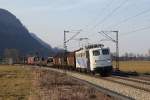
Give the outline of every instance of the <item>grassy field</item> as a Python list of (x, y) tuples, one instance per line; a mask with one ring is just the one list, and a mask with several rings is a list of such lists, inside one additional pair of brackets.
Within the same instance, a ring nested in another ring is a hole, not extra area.
[(34, 70), (40, 74), (41, 75), (36, 74), (38, 78), (37, 77), (39, 85), (40, 86), (38, 86), (40, 90), (40, 100), (114, 100), (113, 97), (108, 96), (100, 92), (88, 85), (82, 83), (63, 73), (54, 72), (54, 71), (39, 69)]
[(20, 65), (21, 66), (8, 66), (0, 65), (0, 100), (104, 100), (102, 99), (109, 100), (113, 100), (113, 97), (108, 96), (100, 92), (89, 86), (79, 82), (73, 79), (65, 74), (54, 72), (49, 70), (45, 70), (42, 68), (27, 66), (24, 67)]
[[(0, 65), (0, 100), (41, 100), (42, 97), (42, 100), (85, 100), (83, 99), (90, 100), (97, 100), (102, 99), (109, 100), (114, 99), (109, 97), (102, 93), (101, 93), (94, 89), (84, 84), (78, 82), (70, 77), (63, 74), (58, 73), (40, 69), (42, 68), (30, 68), (30, 66), (24, 66), (26, 67), (20, 66), (12, 66)], [(120, 62), (120, 70), (125, 71), (135, 71), (141, 73), (150, 73), (150, 62), (146, 61), (124, 61)], [(114, 61), (114, 65), (115, 67), (115, 63)]]
[(11, 66), (1, 65), (0, 68), (0, 100), (28, 100), (28, 96), (30, 95), (31, 83), (30, 77), (31, 71), (26, 68), (19, 67), (15, 66)]
[[(123, 71), (135, 71), (139, 73), (150, 73), (150, 61), (120, 61), (120, 70)], [(114, 67), (115, 66), (115, 62), (113, 62)]]

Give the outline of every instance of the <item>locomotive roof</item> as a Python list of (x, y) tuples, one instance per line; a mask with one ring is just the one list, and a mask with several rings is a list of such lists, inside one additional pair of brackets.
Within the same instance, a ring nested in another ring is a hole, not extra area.
[[(81, 48), (72, 52), (67, 52), (67, 56), (74, 56), (75, 52), (77, 52), (83, 50), (87, 50), (97, 48), (103, 48), (105, 46), (102, 44), (92, 44), (88, 45), (83, 48)], [(64, 52), (62, 52), (57, 54), (53, 57), (63, 57), (64, 56)]]
[(102, 44), (90, 44), (92, 45), (88, 45), (83, 48), (81, 48), (75, 51), (76, 52), (83, 50), (87, 50), (97, 48), (103, 48), (105, 46)]

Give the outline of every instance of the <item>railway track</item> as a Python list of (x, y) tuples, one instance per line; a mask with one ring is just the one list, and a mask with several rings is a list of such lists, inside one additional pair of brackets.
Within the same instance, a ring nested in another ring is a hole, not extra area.
[(131, 87), (142, 90), (146, 91), (150, 93), (150, 83), (148, 82), (146, 82), (134, 79), (121, 77), (113, 77), (115, 76), (111, 77), (103, 78), (102, 79), (114, 82), (120, 84), (121, 84)]
[(113, 91), (105, 88), (98, 85), (96, 85), (87, 81), (79, 79), (75, 77), (73, 77), (74, 79), (85, 84), (90, 86), (103, 93), (107, 95), (108, 96), (110, 96), (114, 98), (114, 99), (121, 100), (135, 100), (133, 98), (123, 95), (119, 93)]
[(117, 76), (113, 76), (113, 77), (125, 80), (136, 82), (148, 85), (150, 85), (150, 80), (146, 80), (142, 78), (139, 78), (139, 76), (135, 77), (123, 77)]
[[(110, 96), (115, 97), (121, 100), (123, 99), (128, 100), (135, 100), (133, 99), (142, 100), (149, 100), (150, 96), (150, 90), (149, 85), (150, 87), (149, 83), (147, 84), (146, 82), (146, 85), (143, 81), (141, 82), (138, 81), (139, 80), (134, 79), (127, 79), (127, 80), (119, 78), (109, 77), (105, 77), (93, 76), (81, 73), (76, 72), (66, 71), (58, 69), (50, 68), (46, 68), (44, 69), (51, 70), (67, 74), (67, 75), (71, 76), (76, 79), (80, 81), (90, 85), (94, 87), (98, 90), (105, 93), (106, 94)], [(137, 81), (133, 81), (135, 80)], [(144, 87), (143, 85), (144, 83)]]
[(146, 81), (150, 81), (150, 76), (140, 76), (136, 77), (131, 77), (133, 78)]

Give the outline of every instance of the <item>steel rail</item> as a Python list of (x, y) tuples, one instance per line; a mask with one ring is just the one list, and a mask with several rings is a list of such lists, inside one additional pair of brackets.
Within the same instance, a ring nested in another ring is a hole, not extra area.
[[(124, 77), (116, 76), (112, 76), (112, 77), (125, 80), (136, 82), (141, 83), (146, 85), (150, 85), (150, 82), (146, 82), (146, 80), (142, 80), (141, 78), (141, 80), (136, 78)], [(145, 81), (145, 82), (144, 83), (144, 81)]]
[(88, 81), (79, 79), (73, 76), (72, 75), (73, 79), (74, 79), (84, 84), (88, 85), (101, 92), (107, 95), (108, 96), (115, 98), (113, 99), (122, 100), (135, 100), (133, 98), (123, 95), (119, 93), (113, 91), (105, 88), (89, 82)]
[(110, 79), (106, 78), (102, 78), (102, 79), (116, 83), (128, 86), (138, 89), (143, 90), (147, 92), (150, 92), (150, 89), (145, 88), (133, 85), (126, 83), (117, 81), (117, 80), (112, 79), (108, 78)]
[[(66, 74), (70, 76), (74, 79), (80, 82), (88, 85), (103, 93), (114, 98), (118, 100), (136, 100), (132, 98), (124, 95), (111, 90), (105, 88), (90, 82), (83, 79), (80, 79), (70, 74), (66, 73), (64, 74)], [(63, 73), (65, 72), (63, 70), (52, 68), (48, 68), (42, 67), (45, 69), (46, 69), (58, 72)], [(91, 75), (89, 75), (81, 73), (76, 73), (79, 74), (85, 75), (91, 77)], [(71, 72), (73, 71), (69, 71), (67, 72)], [(96, 78), (95, 76), (94, 78)]]

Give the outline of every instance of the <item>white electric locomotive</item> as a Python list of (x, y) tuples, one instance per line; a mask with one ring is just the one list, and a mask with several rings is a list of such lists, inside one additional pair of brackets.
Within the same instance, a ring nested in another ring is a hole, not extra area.
[(79, 69), (89, 71), (94, 73), (98, 73), (102, 75), (106, 75), (111, 73), (112, 71), (112, 61), (111, 57), (110, 50), (109, 48), (104, 48), (104, 45), (100, 44), (96, 44), (92, 45), (89, 45), (84, 48), (80, 50), (75, 52), (76, 64), (76, 68)]

